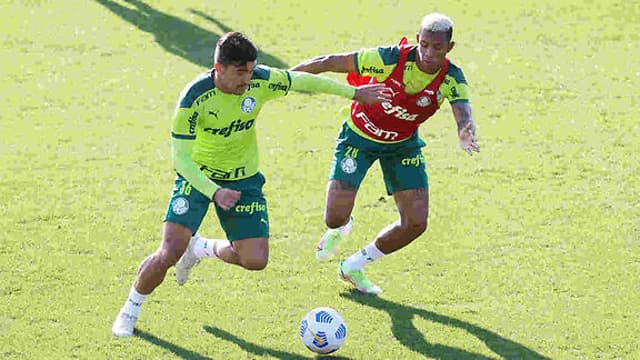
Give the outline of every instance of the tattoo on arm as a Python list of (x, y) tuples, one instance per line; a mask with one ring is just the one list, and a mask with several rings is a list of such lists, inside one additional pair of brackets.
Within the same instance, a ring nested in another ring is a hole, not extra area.
[(452, 109), (457, 125), (458, 129), (458, 133), (470, 122), (473, 124), (471, 129), (474, 134), (475, 132), (475, 126), (473, 123), (470, 104), (465, 102), (460, 102), (451, 104)]
[(305, 61), (291, 68), (290, 70), (295, 71), (300, 71), (317, 74), (321, 71), (318, 68), (318, 64), (322, 62), (326, 56), (319, 56)]
[(342, 54), (335, 54), (318, 56), (293, 67), (289, 70), (298, 71), (303, 71), (316, 74), (324, 72), (336, 72), (343, 73), (355, 71), (355, 61), (354, 59), (355, 53), (344, 53)]

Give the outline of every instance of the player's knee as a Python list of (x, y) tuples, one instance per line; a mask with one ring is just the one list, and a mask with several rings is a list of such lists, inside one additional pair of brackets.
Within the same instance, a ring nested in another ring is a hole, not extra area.
[(240, 265), (246, 269), (249, 270), (254, 271), (258, 271), (262, 270), (266, 268), (268, 262), (268, 258), (264, 257), (250, 257), (248, 258), (241, 258), (240, 261)]
[(157, 266), (166, 270), (167, 269), (176, 264), (180, 257), (177, 253), (178, 252), (165, 249), (160, 249), (155, 253), (154, 258), (154, 262)]
[(405, 231), (407, 231), (416, 237), (420, 235), (425, 232), (428, 226), (428, 223), (426, 218), (422, 218), (424, 219), (409, 219), (402, 225), (404, 225)]

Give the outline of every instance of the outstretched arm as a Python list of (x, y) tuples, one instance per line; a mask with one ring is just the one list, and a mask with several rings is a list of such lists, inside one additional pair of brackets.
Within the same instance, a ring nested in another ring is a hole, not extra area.
[(457, 124), (460, 144), (460, 147), (470, 155), (474, 152), (479, 152), (480, 148), (475, 137), (475, 125), (472, 118), (471, 107), (469, 103), (460, 101), (451, 104), (453, 114)]
[(355, 100), (364, 104), (369, 104), (378, 103), (391, 100), (391, 93), (387, 87), (383, 84), (369, 84), (356, 87), (344, 84), (326, 77), (295, 71), (289, 71), (291, 78), (291, 90), (331, 94), (336, 95)]
[(320, 56), (306, 61), (291, 68), (290, 70), (297, 71), (301, 71), (316, 74), (329, 71), (330, 72), (347, 73), (356, 71), (355, 60), (356, 53), (344, 53), (342, 54), (336, 54)]

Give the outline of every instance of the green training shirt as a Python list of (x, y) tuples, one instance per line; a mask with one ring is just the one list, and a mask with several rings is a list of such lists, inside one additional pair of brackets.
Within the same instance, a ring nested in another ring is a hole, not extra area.
[[(360, 50), (356, 55), (355, 59), (356, 63), (355, 66), (359, 74), (365, 76), (374, 76), (380, 82), (384, 81), (393, 71), (398, 62), (400, 53), (399, 46), (394, 46), (373, 48)], [(439, 89), (438, 99), (440, 106), (445, 98), (451, 103), (469, 101), (468, 90), (468, 86), (463, 73), (461, 69), (451, 62), (450, 62), (443, 82)], [(416, 64), (416, 57), (417, 49), (413, 48), (408, 55), (403, 75), (405, 89), (408, 94), (415, 94), (424, 89), (438, 74), (428, 74), (420, 70)]]
[(225, 93), (216, 88), (212, 76), (212, 70), (200, 75), (183, 90), (174, 113), (172, 131), (172, 157), (175, 170), (184, 177), (199, 191), (211, 198), (218, 187), (212, 180), (237, 180), (250, 177), (259, 172), (259, 160), (256, 130), (256, 123), (259, 112), (266, 102), (287, 95), (289, 90), (327, 93), (353, 98), (355, 92), (355, 88), (324, 77), (300, 72), (281, 70), (259, 65), (254, 69), (249, 89), (241, 95)]

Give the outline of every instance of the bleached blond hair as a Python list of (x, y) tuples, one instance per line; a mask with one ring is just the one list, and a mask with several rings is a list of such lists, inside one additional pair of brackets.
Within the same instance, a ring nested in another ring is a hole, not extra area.
[(422, 19), (421, 26), (421, 31), (426, 30), (430, 32), (442, 32), (447, 33), (449, 42), (451, 40), (453, 31), (453, 21), (447, 16), (443, 14), (439, 13), (432, 13), (427, 15)]

